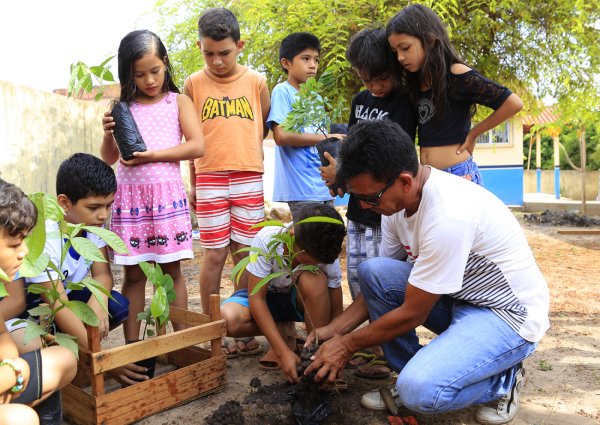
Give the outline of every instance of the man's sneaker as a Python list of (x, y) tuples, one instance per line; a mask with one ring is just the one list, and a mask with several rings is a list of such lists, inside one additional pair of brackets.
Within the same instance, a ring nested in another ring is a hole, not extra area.
[(476, 413), (476, 419), (480, 424), (487, 425), (499, 425), (508, 423), (514, 418), (518, 410), (520, 393), (525, 384), (525, 370), (522, 366), (517, 372), (515, 382), (511, 389), (507, 394), (496, 401), (497, 406), (481, 406)]
[(366, 408), (370, 410), (393, 410), (391, 405), (389, 406), (385, 404), (384, 397), (385, 396), (395, 404), (396, 408), (402, 406), (402, 403), (400, 399), (399, 394), (395, 386), (391, 388), (383, 388), (379, 390), (369, 392), (364, 394), (361, 398), (361, 405)]

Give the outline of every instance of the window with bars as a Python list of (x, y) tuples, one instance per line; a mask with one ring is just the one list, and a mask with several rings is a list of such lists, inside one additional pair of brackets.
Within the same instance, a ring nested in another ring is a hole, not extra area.
[(506, 145), (510, 143), (509, 135), (510, 133), (511, 124), (509, 121), (505, 121), (493, 129), (479, 136), (476, 141), (477, 144), (486, 145), (501, 144)]

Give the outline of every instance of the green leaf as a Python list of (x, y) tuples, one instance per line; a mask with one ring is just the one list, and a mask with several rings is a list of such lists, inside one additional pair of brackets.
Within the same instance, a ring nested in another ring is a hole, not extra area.
[(19, 271), (19, 277), (34, 277), (38, 276), (42, 273), (48, 268), (49, 262), (49, 257), (47, 253), (42, 253), (36, 258), (28, 255), (24, 259), (21, 267)]
[(27, 324), (24, 337), (24, 344), (28, 343), (34, 339), (49, 334), (42, 326), (35, 322), (27, 319)]
[(266, 285), (272, 280), (278, 277), (289, 274), (289, 272), (285, 271), (287, 272), (278, 272), (272, 273), (260, 280), (255, 286), (251, 292), (251, 295), (255, 295), (257, 293)]
[(92, 309), (86, 303), (79, 301), (65, 301), (61, 300), (61, 303), (74, 313), (77, 317), (85, 323), (91, 326), (98, 326), (100, 323), (98, 318)]
[(48, 194), (44, 194), (43, 199), (43, 204), (45, 219), (54, 221), (55, 222), (61, 222), (64, 218), (64, 212), (62, 208), (58, 202), (56, 197)]
[(296, 226), (305, 223), (313, 223), (317, 222), (322, 223), (327, 223), (343, 225), (343, 222), (337, 219), (332, 218), (323, 216), (312, 216), (314, 217), (309, 217), (298, 222), (293, 225)]
[(156, 270), (154, 266), (147, 262), (144, 261), (139, 263), (139, 265), (142, 270), (146, 276), (148, 280), (154, 284), (158, 281), (158, 276)]
[(149, 322), (151, 318), (151, 314), (150, 309), (147, 309), (142, 312), (138, 313), (137, 318), (138, 321), (145, 321)]
[(65, 279), (65, 277), (61, 270), (51, 261), (49, 259), (48, 264), (48, 268), (49, 268), (57, 273), (59, 280), (61, 280), (61, 281)]
[(116, 55), (112, 55), (105, 59), (99, 66), (102, 67), (106, 67), (106, 66), (115, 56)]
[[(30, 253), (24, 259), (31, 264), (36, 262), (38, 258), (43, 252), (46, 240), (46, 231), (45, 220), (46, 214), (44, 206), (44, 198), (45, 194), (39, 192), (29, 195), (28, 197), (36, 207), (38, 214), (36, 224), (31, 233), (26, 237), (25, 241)], [(25, 276), (29, 278), (33, 276)]]
[(99, 248), (91, 241), (89, 239), (82, 237), (75, 237), (71, 239), (71, 241), (74, 249), (83, 257), (88, 260), (96, 262), (107, 262)]
[(51, 307), (47, 305), (41, 305), (39, 306), (28, 310), (29, 315), (34, 316), (44, 316), (51, 315), (53, 312)]
[(235, 251), (233, 255), (236, 255), (241, 253), (250, 252), (262, 253), (265, 252), (261, 249), (256, 247), (244, 247), (246, 248), (242, 248), (236, 251)]
[(320, 269), (320, 267), (315, 265), (303, 265), (296, 268), (296, 271), (308, 271), (313, 273), (317, 273)]
[(109, 230), (100, 227), (92, 226), (84, 226), (83, 229), (98, 236), (110, 246), (116, 253), (120, 254), (124, 254), (128, 252), (127, 246), (120, 237), (113, 232)]
[(73, 353), (78, 360), (78, 355), (79, 347), (77, 342), (77, 338), (74, 337), (68, 334), (57, 332), (55, 335), (55, 343), (68, 349), (73, 352)]
[(107, 314), (108, 312), (107, 306), (103, 296), (104, 295), (114, 300), (114, 299), (108, 290), (99, 282), (89, 277), (85, 277), (81, 283), (91, 292), (94, 297), (98, 302), (98, 303)]
[(46, 293), (50, 290), (41, 284), (31, 284), (27, 286), (27, 289), (28, 293), (37, 294), (44, 294)]
[(251, 260), (251, 256), (247, 256), (238, 261), (238, 262), (234, 267), (231, 272), (231, 280), (237, 285), (247, 266), (250, 262)]
[(150, 304), (150, 310), (153, 317), (157, 318), (161, 316), (164, 312), (168, 305), (166, 292), (164, 287), (157, 287)]
[(260, 223), (254, 224), (256, 225), (251, 226), (251, 228), (260, 228), (268, 226), (270, 226), (285, 227), (285, 223), (284, 225), (281, 221), (275, 220), (268, 220), (270, 221), (265, 221)]

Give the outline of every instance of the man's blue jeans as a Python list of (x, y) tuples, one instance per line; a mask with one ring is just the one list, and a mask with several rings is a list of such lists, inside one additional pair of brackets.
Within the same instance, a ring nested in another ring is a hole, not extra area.
[[(501, 319), (489, 309), (472, 305), (443, 295), (434, 306), (423, 326), (439, 335), (425, 346), (421, 346), (414, 330), (382, 345), (387, 360), (399, 374), (396, 384), (403, 404), (411, 410), (425, 414), (442, 413), (492, 401), (508, 393), (514, 383), (515, 375), (523, 360), (535, 350), (537, 343), (528, 342), (522, 338)], [(372, 321), (402, 305), (412, 264), (387, 258), (379, 257), (362, 262), (358, 271), (360, 286)]]

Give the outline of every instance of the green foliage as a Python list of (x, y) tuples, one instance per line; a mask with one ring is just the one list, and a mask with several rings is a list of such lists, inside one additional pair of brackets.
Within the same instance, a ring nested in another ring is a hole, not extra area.
[(102, 98), (104, 91), (104, 87), (106, 83), (115, 83), (114, 76), (107, 65), (114, 57), (114, 55), (107, 58), (99, 65), (90, 67), (80, 61), (70, 65), (70, 76), (68, 86), (68, 96), (78, 95), (82, 91), (88, 93), (92, 91), (94, 87), (99, 87), (94, 99), (97, 101)]
[[(300, 221), (289, 227), (277, 220), (266, 221), (253, 226), (253, 228), (272, 226), (282, 227), (282, 231), (274, 235), (267, 245), (267, 250), (253, 247), (243, 249), (236, 251), (236, 254), (245, 252), (249, 252), (249, 255), (239, 262), (232, 271), (231, 278), (233, 282), (238, 283), (248, 264), (256, 261), (258, 257), (262, 257), (269, 263), (275, 260), (283, 271), (271, 273), (259, 281), (251, 292), (251, 296), (257, 293), (272, 280), (283, 275), (291, 275), (295, 272), (300, 271), (307, 271), (316, 272), (319, 266), (309, 265), (301, 265), (295, 268), (294, 261), (299, 253), (304, 251), (296, 251), (295, 237), (290, 230), (297, 225), (304, 223), (318, 222), (344, 225), (341, 221), (333, 218), (321, 216), (314, 216)], [(283, 245), (284, 249), (282, 255), (277, 250)]]
[[(477, 69), (486, 76), (509, 87), (526, 100), (526, 107), (535, 109), (538, 103), (533, 100), (549, 95), (565, 101), (574, 93), (587, 93), (597, 85), (593, 78), (600, 73), (600, 0), (550, 0), (533, 4), (525, 0), (427, 0), (422, 2), (432, 8), (446, 24), (456, 49), (468, 65)], [(198, 17), (202, 11), (211, 6), (224, 6), (233, 11), (241, 25), (242, 39), (247, 42), (239, 61), (265, 74), (270, 88), (287, 78), (278, 61), (278, 50), (281, 40), (290, 33), (298, 31), (309, 31), (319, 38), (322, 44), (321, 69), (333, 68), (337, 84), (324, 94), (331, 99), (347, 102), (362, 86), (345, 59), (346, 44), (354, 33), (376, 22), (384, 24), (411, 1), (367, 0), (343, 1), (335, 0), (230, 0), (224, 4), (213, 0), (162, 0), (157, 6), (157, 13), (161, 16), (160, 33), (166, 44), (180, 85), (186, 76), (200, 69), (203, 65), (201, 54), (196, 46)]]
[(145, 262), (140, 262), (140, 266), (147, 278), (155, 287), (155, 291), (149, 306), (137, 316), (138, 320), (145, 322), (144, 335), (150, 337), (156, 335), (156, 330), (152, 329), (148, 329), (148, 325), (157, 329), (163, 327), (169, 319), (170, 303), (175, 299), (176, 295), (174, 288), (174, 283), (171, 276), (163, 273), (159, 264), (152, 264)]
[[(43, 318), (42, 325), (33, 320), (28, 320), (25, 335), (25, 342), (41, 337), (44, 344), (51, 333), (51, 328), (57, 313), (67, 307), (83, 322), (91, 326), (99, 326), (99, 320), (91, 308), (85, 303), (78, 301), (66, 301), (60, 298), (59, 288), (64, 277), (61, 271), (64, 260), (71, 246), (84, 258), (91, 261), (107, 262), (101, 252), (93, 243), (79, 235), (83, 229), (94, 233), (104, 240), (118, 253), (127, 253), (126, 245), (113, 233), (105, 229), (69, 223), (64, 220), (64, 213), (55, 197), (42, 193), (35, 193), (29, 196), (38, 211), (38, 219), (35, 227), (25, 240), (30, 252), (25, 258), (20, 271), (20, 277), (34, 277), (46, 272), (51, 285), (50, 289), (40, 284), (32, 284), (27, 287), (29, 293), (46, 296), (48, 304), (43, 304), (28, 311), (30, 316)], [(87, 288), (98, 301), (101, 306), (106, 309), (102, 300), (103, 296), (111, 297), (110, 293), (102, 284), (87, 276), (82, 282), (69, 282), (65, 288), (73, 291)], [(63, 241), (60, 264), (54, 264), (43, 250), (47, 240), (58, 237)], [(51, 343), (62, 345), (72, 350), (77, 357), (78, 347), (74, 337), (64, 334), (57, 333), (50, 339)], [(51, 220), (57, 223), (59, 231), (52, 233), (46, 233), (46, 220)], [(56, 271), (58, 277), (54, 280), (48, 270)]]
[(309, 78), (305, 83), (301, 84), (291, 109), (282, 124), (282, 128), (286, 131), (301, 133), (306, 127), (313, 127), (317, 133), (321, 133), (326, 138), (331, 125), (341, 119), (341, 116), (345, 108), (343, 104), (339, 99), (335, 104), (329, 99), (321, 95), (327, 87), (331, 87), (335, 81), (331, 69), (327, 69), (318, 80), (313, 77)]
[[(579, 132), (582, 125), (586, 130), (585, 136), (586, 140), (586, 170), (596, 170), (600, 169), (600, 135), (598, 128), (600, 125), (600, 119), (596, 119), (592, 121), (586, 121), (577, 123), (565, 124), (561, 125), (560, 141), (565, 149), (560, 151), (560, 169), (564, 170), (568, 170), (572, 169), (565, 156), (565, 152), (573, 163), (579, 168), (581, 164), (581, 159), (579, 143)], [(543, 128), (538, 127), (541, 131), (541, 138), (540, 143), (541, 147), (542, 169), (554, 169), (554, 156), (553, 140)], [(524, 161), (524, 166), (527, 167), (527, 157), (529, 150), (529, 135), (524, 141), (523, 147)], [(533, 140), (532, 155), (530, 166), (531, 169), (535, 169), (535, 140)]]

